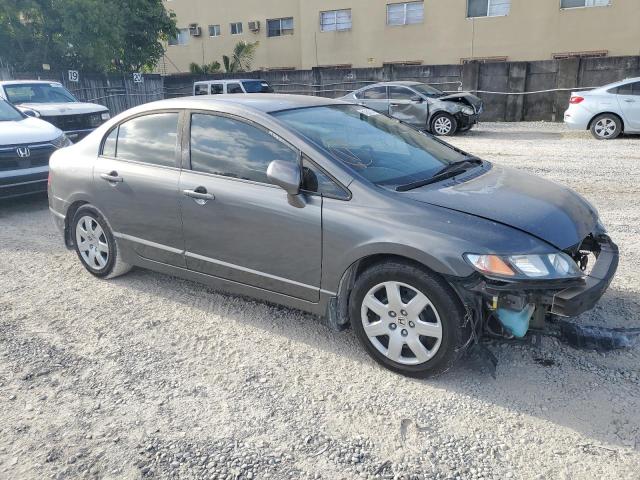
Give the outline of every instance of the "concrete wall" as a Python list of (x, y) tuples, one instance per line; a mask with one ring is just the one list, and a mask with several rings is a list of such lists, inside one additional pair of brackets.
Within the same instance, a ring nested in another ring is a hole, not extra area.
[[(298, 69), (309, 69), (316, 66), (349, 65), (360, 68), (381, 66), (387, 62), (418, 61), (426, 65), (457, 64), (464, 58), (506, 57), (511, 61), (549, 60), (557, 53), (607, 50), (610, 56), (640, 55), (640, 0), (611, 0), (611, 6), (560, 10), (560, 0), (512, 0), (509, 15), (500, 17), (466, 18), (467, 0), (425, 0), (424, 24), (389, 27), (386, 23), (386, 5), (397, 0), (235, 0), (170, 0), (165, 6), (176, 13), (179, 27), (185, 27), (190, 23), (198, 23), (203, 29), (203, 37), (191, 38), (188, 46), (168, 46), (166, 66), (167, 73), (188, 71), (189, 62), (208, 63), (231, 51), (238, 40), (261, 41), (254, 63), (256, 69), (291, 67)], [(320, 11), (352, 8), (352, 30), (343, 32), (320, 32)], [(294, 35), (268, 38), (266, 34), (266, 18), (294, 17)], [(243, 21), (245, 34), (231, 37), (228, 24), (233, 21)], [(222, 37), (209, 38), (206, 31), (209, 24), (221, 24)], [(260, 20), (263, 28), (256, 34), (247, 31), (247, 21)]]

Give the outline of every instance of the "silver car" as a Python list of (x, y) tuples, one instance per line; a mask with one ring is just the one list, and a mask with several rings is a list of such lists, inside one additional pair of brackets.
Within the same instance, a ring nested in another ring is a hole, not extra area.
[[(137, 107), (116, 117), (77, 144), (54, 153), (50, 163), (49, 207), (68, 247), (74, 249), (85, 268), (96, 277), (108, 278), (123, 274), (134, 265), (201, 282), (216, 288), (301, 309), (323, 317), (335, 331), (351, 325), (367, 351), (385, 367), (409, 375), (422, 376), (446, 371), (486, 329), (509, 338), (525, 336), (530, 324), (540, 329), (547, 314), (576, 315), (593, 307), (610, 283), (618, 265), (618, 249), (608, 236), (591, 204), (569, 189), (522, 172), (500, 167), (451, 147), (438, 139), (363, 106), (309, 96), (250, 94), (166, 100)], [(585, 272), (590, 252), (598, 258), (591, 271)]]
[(640, 77), (614, 83), (589, 91), (573, 92), (570, 98), (570, 104), (564, 115), (564, 122), (569, 128), (577, 130), (590, 130), (595, 139), (604, 140), (616, 139), (621, 133), (640, 133)]
[(341, 98), (341, 100), (366, 106), (377, 111), (391, 116), (422, 130), (426, 130), (436, 135), (448, 136), (471, 129), (478, 122), (478, 116), (483, 112), (483, 104), (481, 99), (467, 92), (459, 92), (452, 94), (445, 93), (427, 84), (408, 81), (397, 81), (374, 84), (355, 91)]

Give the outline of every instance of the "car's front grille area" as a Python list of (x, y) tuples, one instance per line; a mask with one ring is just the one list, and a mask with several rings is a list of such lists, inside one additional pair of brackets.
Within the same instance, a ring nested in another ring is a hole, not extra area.
[[(56, 116), (43, 116), (40, 118), (52, 124), (58, 128), (66, 132), (78, 130), (82, 130), (94, 128), (100, 122), (100, 113), (91, 113), (87, 114), (62, 115)], [(91, 118), (98, 116), (98, 120), (96, 120), (92, 123)], [(98, 123), (93, 123), (97, 121)]]
[[(8, 147), (4, 146), (0, 147), (0, 171), (5, 171), (20, 170), (44, 166), (48, 165), (51, 154), (55, 151), (55, 147), (49, 143), (40, 143), (38, 144), (30, 144), (16, 145)], [(28, 156), (21, 157), (19, 153), (18, 149), (22, 149), (23, 155), (28, 151)]]

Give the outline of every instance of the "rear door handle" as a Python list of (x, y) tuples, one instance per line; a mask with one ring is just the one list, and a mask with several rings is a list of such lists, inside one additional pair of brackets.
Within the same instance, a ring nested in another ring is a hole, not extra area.
[(205, 202), (211, 200), (215, 200), (215, 196), (207, 192), (207, 190), (203, 187), (198, 187), (193, 190), (183, 190), (183, 194), (188, 197)]
[(108, 174), (104, 173), (100, 175), (101, 178), (106, 181), (112, 183), (121, 183), (124, 181), (122, 177), (118, 176), (118, 172), (113, 171), (109, 173)]

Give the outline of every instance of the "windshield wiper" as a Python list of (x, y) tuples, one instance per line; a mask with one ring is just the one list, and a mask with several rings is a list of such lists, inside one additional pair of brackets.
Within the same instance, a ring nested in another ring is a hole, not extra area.
[(476, 157), (468, 157), (463, 160), (451, 163), (446, 166), (437, 172), (430, 178), (414, 182), (396, 187), (396, 191), (400, 192), (404, 192), (441, 181), (450, 178), (454, 177), (469, 170), (469, 169), (482, 164), (482, 160)]

